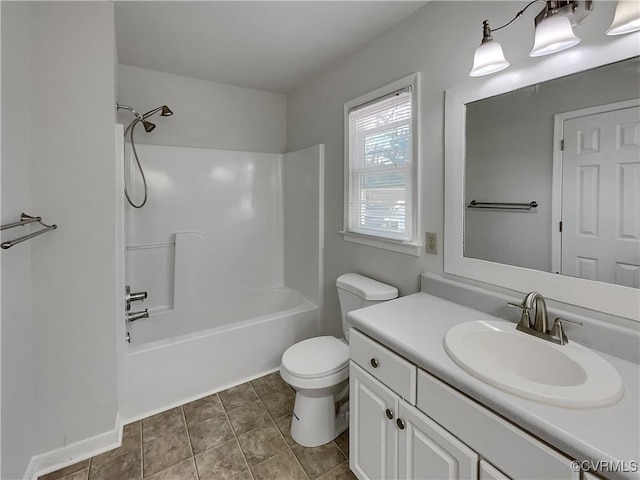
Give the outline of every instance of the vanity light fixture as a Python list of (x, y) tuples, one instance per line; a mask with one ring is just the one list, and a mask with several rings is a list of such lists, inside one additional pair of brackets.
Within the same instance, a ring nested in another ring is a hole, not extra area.
[(534, 57), (543, 56), (564, 50), (578, 44), (580, 40), (573, 32), (572, 26), (568, 17), (557, 13), (553, 10), (547, 10), (542, 20), (536, 25), (535, 32), (534, 46), (528, 56)]
[[(507, 23), (495, 29), (490, 29), (488, 20), (483, 21), (483, 39), (481, 44), (476, 50), (474, 57), (474, 64), (469, 76), (481, 76), (497, 72), (508, 67), (510, 63), (505, 59), (501, 45), (492, 38), (492, 33), (507, 27), (521, 17), (527, 9), (535, 3), (544, 2), (546, 7), (535, 17), (535, 33), (534, 46), (529, 55), (535, 57), (551, 54), (564, 50), (577, 44), (581, 41), (573, 32), (572, 27), (578, 25), (593, 9), (592, 0), (532, 0)], [(628, 3), (637, 4), (638, 0), (632, 0)]]
[(476, 50), (474, 56), (474, 61), (472, 71), (468, 74), (471, 76), (481, 76), (493, 73), (506, 69), (510, 64), (505, 58), (501, 45), (492, 38), (491, 31), (488, 20), (483, 21), (483, 37), (481, 45)]
[(640, 2), (637, 0), (618, 0), (613, 22), (606, 32), (607, 35), (619, 35), (634, 32), (640, 30)]

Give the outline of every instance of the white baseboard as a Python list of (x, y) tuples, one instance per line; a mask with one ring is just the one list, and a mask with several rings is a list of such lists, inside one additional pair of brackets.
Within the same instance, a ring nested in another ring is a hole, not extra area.
[(174, 405), (167, 405), (155, 410), (129, 418), (123, 419), (119, 413), (117, 414), (114, 429), (87, 439), (83, 440), (49, 452), (33, 456), (30, 461), (24, 475), (24, 480), (35, 480), (40, 476), (74, 464), (110, 450), (121, 446), (123, 426), (132, 422), (203, 397), (247, 382), (279, 370), (275, 368), (249, 377), (206, 393), (182, 400)]
[(33, 456), (28, 465), (24, 475), (24, 480), (34, 480), (40, 476), (74, 464), (110, 450), (121, 445), (123, 424), (122, 424), (119, 412), (116, 416), (114, 429), (84, 440), (41, 454)]
[(35, 480), (40, 476), (77, 463), (120, 446), (122, 441), (123, 426), (132, 422), (203, 397), (247, 382), (277, 371), (279, 368), (267, 370), (259, 374), (251, 376), (197, 396), (180, 400), (177, 404), (172, 404), (124, 419), (117, 413), (114, 429), (95, 436), (46, 453), (33, 456), (30, 461), (24, 475), (24, 480)]

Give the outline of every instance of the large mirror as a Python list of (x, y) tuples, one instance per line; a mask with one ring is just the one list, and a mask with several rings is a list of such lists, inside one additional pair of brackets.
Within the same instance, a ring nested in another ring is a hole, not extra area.
[(633, 58), (540, 83), (466, 104), (464, 256), (468, 257), (631, 287), (640, 289), (640, 98), (640, 57)]
[[(640, 79), (638, 55), (640, 51), (637, 36), (629, 35), (604, 44), (582, 47), (565, 56), (554, 55), (490, 77), (471, 80), (446, 92), (445, 132), (445, 272), (522, 292), (537, 290), (549, 299), (640, 321), (640, 295), (637, 260), (640, 223), (638, 147), (640, 132), (637, 112)], [(618, 193), (607, 192), (598, 186), (606, 168), (594, 160), (596, 151), (605, 149), (605, 140), (595, 134), (599, 127), (582, 122), (590, 116), (610, 112), (614, 116), (621, 110), (631, 112), (631, 119), (604, 120), (605, 124), (614, 124), (613, 143), (622, 141), (623, 150), (635, 151), (620, 161), (611, 174)], [(569, 231), (593, 240), (605, 229), (624, 240), (622, 247), (592, 245), (587, 253), (562, 238)], [(570, 147), (577, 152), (591, 155), (589, 161), (563, 158)], [(595, 200), (609, 200), (611, 212), (602, 214)], [(601, 275), (603, 262), (611, 264), (606, 278)]]

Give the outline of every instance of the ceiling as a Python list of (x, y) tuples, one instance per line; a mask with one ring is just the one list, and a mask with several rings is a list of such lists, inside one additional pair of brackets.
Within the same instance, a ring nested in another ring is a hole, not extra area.
[(245, 87), (281, 93), (288, 93), (335, 62), (400, 22), (427, 3), (426, 1), (342, 1), (115, 1), (116, 38), (119, 62), (128, 65)]

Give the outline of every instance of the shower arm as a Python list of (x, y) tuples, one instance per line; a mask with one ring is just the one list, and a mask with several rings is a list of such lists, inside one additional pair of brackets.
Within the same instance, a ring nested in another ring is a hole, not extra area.
[(163, 106), (160, 106), (148, 112), (147, 112), (141, 116), (141, 119), (145, 119), (159, 112), (163, 109)]
[(143, 116), (139, 114), (136, 110), (131, 107), (127, 105), (117, 103), (117, 109), (124, 109), (129, 111), (135, 116), (138, 121), (142, 121), (144, 118)]

